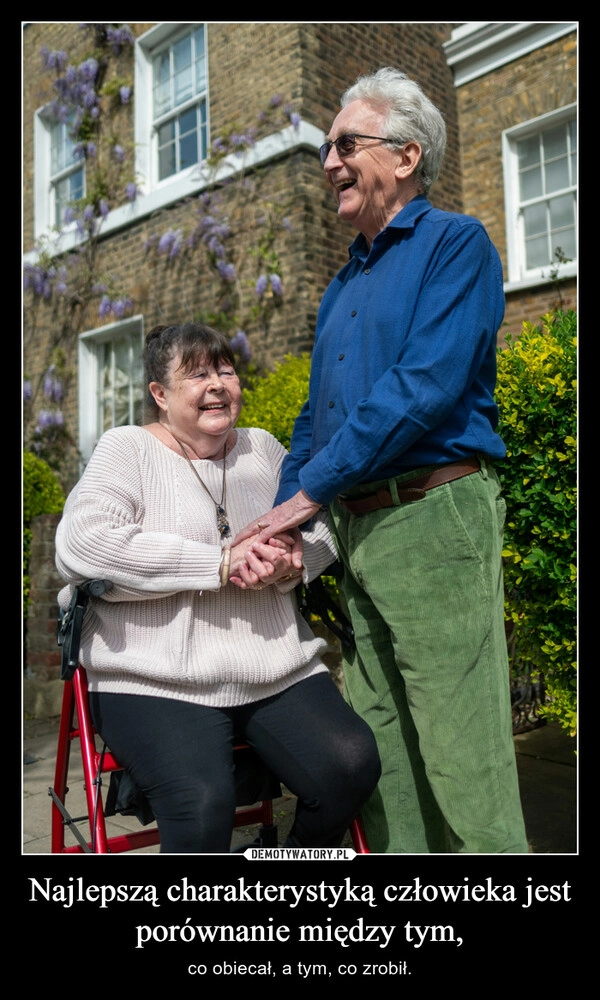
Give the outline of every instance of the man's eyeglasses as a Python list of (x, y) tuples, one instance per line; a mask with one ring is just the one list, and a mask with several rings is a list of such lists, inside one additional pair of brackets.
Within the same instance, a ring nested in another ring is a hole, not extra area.
[(353, 133), (347, 133), (340, 136), (335, 140), (325, 142), (320, 148), (319, 152), (321, 165), (324, 166), (332, 147), (335, 145), (338, 156), (341, 158), (347, 157), (355, 152), (356, 144), (357, 139), (372, 139), (384, 142), (396, 142), (396, 140), (389, 138)]

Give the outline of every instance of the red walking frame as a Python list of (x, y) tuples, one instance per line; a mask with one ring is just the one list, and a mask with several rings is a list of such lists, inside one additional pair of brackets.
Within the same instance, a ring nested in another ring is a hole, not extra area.
[[(103, 794), (102, 776), (124, 770), (109, 748), (98, 749), (96, 742), (97, 735), (89, 711), (87, 676), (83, 667), (78, 664), (70, 679), (65, 680), (57, 752), (54, 786), (48, 790), (52, 800), (51, 852), (55, 854), (87, 853), (114, 854), (136, 850), (159, 844), (160, 838), (156, 824), (136, 830), (108, 835), (106, 825), (106, 800)], [(277, 847), (277, 828), (273, 823), (273, 804), (271, 798), (266, 797), (257, 802), (240, 803), (235, 813), (234, 828), (259, 823), (257, 843), (252, 846)], [(79, 740), (83, 770), (83, 782), (87, 812), (84, 816), (71, 817), (66, 805), (71, 749), (74, 740)], [(370, 853), (361, 822), (357, 817), (349, 827), (355, 851), (362, 854)], [(241, 754), (254, 752), (245, 743), (239, 743), (234, 749), (234, 762)], [(71, 832), (77, 843), (66, 844), (66, 830)]]

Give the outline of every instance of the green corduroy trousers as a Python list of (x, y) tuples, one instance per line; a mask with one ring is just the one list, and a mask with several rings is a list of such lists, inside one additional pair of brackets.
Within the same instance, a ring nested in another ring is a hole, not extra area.
[[(344, 571), (340, 594), (355, 631), (356, 648), (344, 662), (345, 698), (373, 729), (384, 769), (377, 788), (361, 814), (372, 853), (527, 853), (528, 848), (521, 806), (512, 729), (508, 664), (503, 612), (502, 539), (506, 508), (496, 473), (482, 458), (481, 471), (428, 491), (424, 499), (361, 515), (349, 514), (336, 500), (330, 507), (330, 517)], [(427, 470), (420, 469), (397, 478), (359, 486), (347, 494), (354, 498), (387, 486), (397, 497), (396, 486)]]

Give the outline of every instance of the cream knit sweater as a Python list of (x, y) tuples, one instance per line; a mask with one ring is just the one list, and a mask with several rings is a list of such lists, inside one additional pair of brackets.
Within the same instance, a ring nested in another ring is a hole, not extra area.
[[(115, 586), (102, 599), (91, 599), (85, 616), (80, 658), (87, 671), (91, 690), (164, 696), (211, 706), (235, 706), (268, 697), (325, 668), (319, 655), (327, 643), (316, 638), (297, 610), (292, 583), (270, 585), (261, 591), (243, 590), (230, 583), (221, 588), (218, 573), (222, 554), (214, 505), (183, 458), (141, 427), (127, 426), (110, 430), (102, 436), (80, 481), (68, 497), (56, 537), (56, 564), (63, 578), (71, 584), (90, 578), (110, 579)], [(227, 457), (226, 505), (232, 536), (272, 506), (285, 450), (267, 431), (238, 428), (236, 444)], [(337, 557), (322, 513), (303, 534), (305, 580), (313, 579)], [(193, 464), (214, 498), (221, 500), (222, 464), (198, 459)], [(58, 594), (61, 607), (69, 605), (70, 586)]]

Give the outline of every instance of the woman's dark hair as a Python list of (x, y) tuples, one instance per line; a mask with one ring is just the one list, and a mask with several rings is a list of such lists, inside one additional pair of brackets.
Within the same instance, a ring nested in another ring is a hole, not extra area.
[[(200, 323), (189, 322), (184, 324), (170, 326), (157, 325), (148, 332), (143, 357), (145, 373), (145, 382), (147, 386), (154, 381), (168, 386), (169, 378), (169, 369), (174, 358), (180, 354), (181, 360), (178, 370), (186, 373), (201, 364), (206, 363), (218, 366), (223, 361), (235, 368), (235, 358), (229, 342), (225, 336), (212, 328)], [(147, 398), (147, 406), (154, 414), (157, 409), (155, 401), (148, 389)]]

